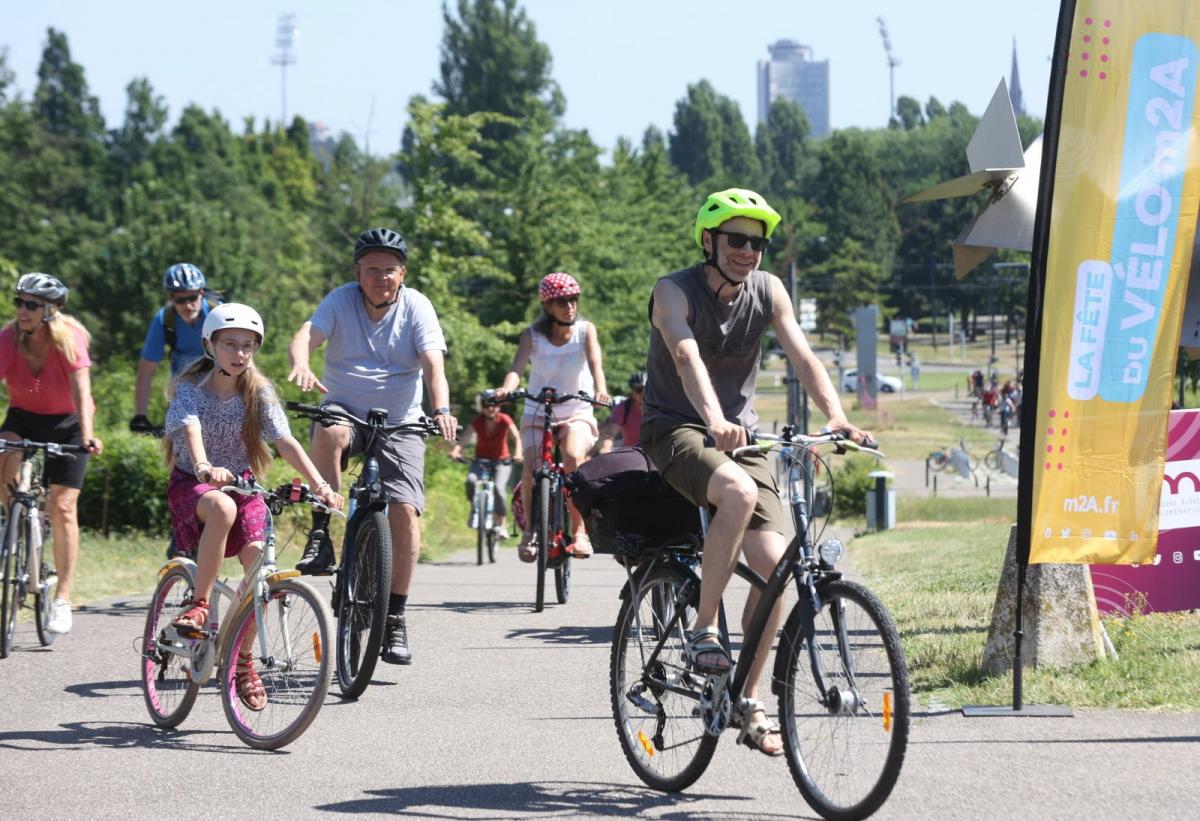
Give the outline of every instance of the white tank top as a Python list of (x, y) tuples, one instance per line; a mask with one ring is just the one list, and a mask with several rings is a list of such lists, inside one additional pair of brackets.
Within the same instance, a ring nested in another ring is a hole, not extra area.
[[(532, 393), (538, 392), (544, 387), (554, 387), (560, 394), (577, 393), (582, 390), (592, 396), (595, 391), (594, 379), (587, 362), (585, 343), (592, 324), (585, 321), (577, 321), (567, 342), (561, 346), (556, 346), (539, 331), (531, 330), (533, 345), (531, 370), (528, 382), (528, 390)], [(554, 406), (553, 417), (556, 421), (576, 417), (593, 417), (592, 405), (579, 400), (565, 402)], [(542, 421), (541, 405), (526, 399), (523, 421)]]

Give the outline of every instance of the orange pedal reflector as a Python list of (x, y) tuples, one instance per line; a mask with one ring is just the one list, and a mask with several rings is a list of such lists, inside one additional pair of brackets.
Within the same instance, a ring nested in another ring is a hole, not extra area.
[(322, 661), (322, 646), (319, 632), (314, 632), (312, 635), (312, 644), (315, 657), (318, 664)]
[(883, 728), (886, 732), (890, 732), (892, 728), (893, 709), (892, 700), (892, 693), (885, 691), (883, 695), (883, 709), (882, 713), (883, 721)]
[(656, 752), (652, 744), (643, 731), (639, 730), (638, 733), (638, 739), (648, 756), (653, 757), (655, 756)]

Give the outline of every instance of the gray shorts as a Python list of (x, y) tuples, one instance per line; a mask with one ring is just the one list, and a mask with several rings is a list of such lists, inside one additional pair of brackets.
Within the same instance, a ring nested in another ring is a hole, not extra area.
[[(411, 504), (419, 515), (423, 513), (424, 503), (424, 470), (425, 440), (419, 435), (397, 433), (392, 435), (377, 451), (381, 482), (389, 502)], [(348, 468), (350, 459), (364, 452), (367, 437), (356, 428), (352, 428), (350, 447), (342, 453), (341, 466), (343, 472)], [(326, 403), (323, 407), (345, 409), (335, 403)]]

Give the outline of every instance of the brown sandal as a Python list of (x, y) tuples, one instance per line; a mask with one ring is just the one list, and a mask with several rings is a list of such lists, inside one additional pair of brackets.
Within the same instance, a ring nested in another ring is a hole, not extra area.
[(256, 712), (263, 710), (267, 705), (267, 693), (260, 677), (253, 665), (253, 653), (239, 651), (235, 679), (237, 695), (243, 704), (249, 709)]
[(209, 601), (205, 599), (200, 599), (195, 601), (191, 607), (173, 620), (172, 625), (180, 635), (189, 638), (201, 638), (208, 625), (210, 608)]

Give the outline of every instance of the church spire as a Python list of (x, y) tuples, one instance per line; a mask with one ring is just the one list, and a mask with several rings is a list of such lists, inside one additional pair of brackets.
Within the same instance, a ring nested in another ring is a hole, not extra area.
[(1014, 36), (1013, 43), (1012, 61), (1011, 72), (1011, 79), (1009, 85), (1009, 91), (1012, 107), (1015, 115), (1020, 116), (1025, 115), (1025, 111), (1019, 78), (1016, 45), (1016, 41)]

